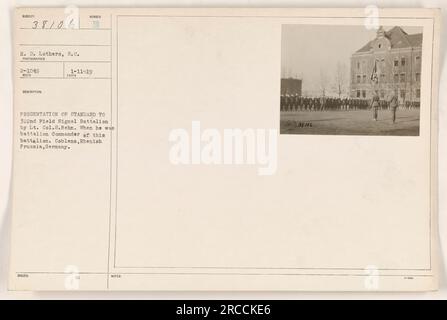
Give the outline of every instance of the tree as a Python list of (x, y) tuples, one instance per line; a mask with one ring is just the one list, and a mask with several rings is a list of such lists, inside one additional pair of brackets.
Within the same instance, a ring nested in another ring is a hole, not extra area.
[(334, 86), (335, 90), (337, 93), (339, 98), (341, 98), (342, 94), (346, 93), (349, 86), (349, 82), (348, 71), (347, 65), (341, 62), (337, 62), (336, 70), (334, 80)]

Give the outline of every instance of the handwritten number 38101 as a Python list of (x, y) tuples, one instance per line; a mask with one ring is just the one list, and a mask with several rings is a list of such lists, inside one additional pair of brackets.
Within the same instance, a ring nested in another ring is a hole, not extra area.
[[(56, 21), (44, 20), (38, 21), (40, 20), (37, 20), (33, 21), (32, 29), (62, 29), (64, 26), (64, 20)], [(74, 26), (74, 19), (70, 19), (72, 20), (67, 24), (68, 28), (70, 28), (70, 26)]]

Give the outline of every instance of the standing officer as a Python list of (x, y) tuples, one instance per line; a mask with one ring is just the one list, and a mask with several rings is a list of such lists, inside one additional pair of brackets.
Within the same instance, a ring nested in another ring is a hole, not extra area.
[(376, 91), (372, 99), (371, 103), (371, 107), (373, 111), (373, 120), (376, 121), (377, 121), (379, 105), (380, 99), (377, 91)]
[(319, 101), (320, 107), (320, 111), (325, 111), (325, 102), (326, 104), (325, 97), (323, 96), (320, 97), (320, 103)]
[(396, 110), (398, 106), (398, 101), (397, 97), (396, 92), (393, 92), (393, 93), (390, 99), (390, 109), (392, 116), (392, 121), (394, 125), (396, 118)]

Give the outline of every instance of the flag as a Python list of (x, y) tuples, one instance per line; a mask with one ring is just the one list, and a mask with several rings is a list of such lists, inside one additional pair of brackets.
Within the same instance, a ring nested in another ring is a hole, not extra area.
[(372, 82), (377, 84), (379, 79), (378, 80), (377, 67), (377, 60), (375, 60), (374, 63), (374, 65), (371, 76), (370, 78)]

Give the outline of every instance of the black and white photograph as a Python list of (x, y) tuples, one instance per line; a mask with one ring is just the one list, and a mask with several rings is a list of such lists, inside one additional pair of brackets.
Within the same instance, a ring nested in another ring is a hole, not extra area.
[(349, 135), (418, 136), (420, 117), (422, 42), (423, 36), (422, 27), (388, 26), (367, 27), (363, 25), (353, 26), (325, 25), (282, 25), (280, 120), (280, 134)]

